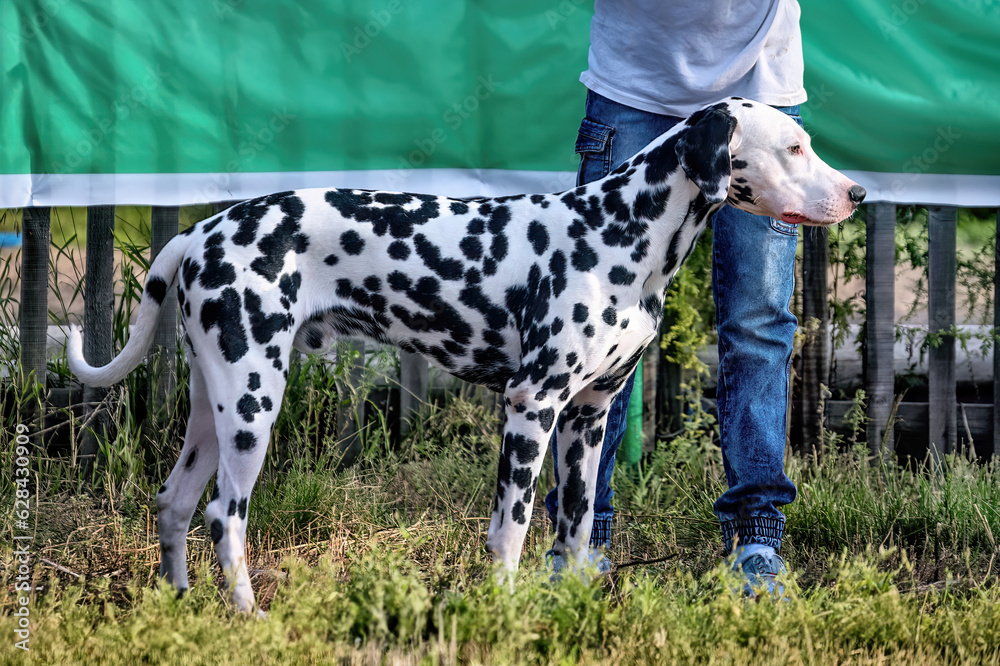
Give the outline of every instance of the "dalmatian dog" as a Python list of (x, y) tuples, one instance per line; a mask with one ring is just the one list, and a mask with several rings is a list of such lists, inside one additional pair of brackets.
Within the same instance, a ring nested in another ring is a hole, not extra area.
[(122, 379), (145, 358), (167, 290), (176, 285), (189, 348), (191, 412), (180, 457), (157, 497), (162, 576), (183, 592), (188, 586), (185, 541), (192, 515), (210, 477), (218, 475), (205, 517), (234, 605), (245, 612), (256, 608), (244, 550), (248, 506), (285, 389), (290, 351), (321, 352), (342, 336), (360, 337), (420, 354), (457, 377), (503, 393), (505, 410), (501, 457), (487, 545), (505, 574), (516, 570), (532, 511), (535, 488), (549, 439), (557, 436), (560, 487), (554, 551), (582, 566), (592, 526), (595, 479), (609, 405), (658, 331), (666, 289), (714, 212), (725, 203), (794, 224), (831, 225), (851, 215), (866, 192), (826, 164), (810, 148), (810, 137), (785, 115), (765, 105), (734, 97), (704, 108), (657, 139), (604, 179), (563, 192), (466, 200), (418, 194), (338, 189), (311, 189), (279, 193), (244, 202), (187, 229), (165, 246), (150, 268), (133, 333), (119, 356), (105, 367), (92, 367), (83, 359), (81, 331), (73, 328), (68, 349), (70, 368), (85, 385), (106, 386)]

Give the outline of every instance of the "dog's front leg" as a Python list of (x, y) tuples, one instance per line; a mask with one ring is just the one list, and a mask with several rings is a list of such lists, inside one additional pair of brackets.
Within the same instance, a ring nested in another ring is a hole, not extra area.
[(557, 427), (557, 463), (559, 472), (558, 509), (556, 524), (556, 538), (552, 549), (554, 553), (562, 555), (567, 563), (580, 568), (588, 562), (588, 549), (593, 525), (597, 475), (610, 406), (615, 394), (588, 387), (576, 395), (565, 409)]
[(509, 577), (516, 571), (532, 513), (535, 489), (549, 439), (560, 405), (555, 405), (549, 400), (535, 401), (539, 387), (529, 389), (509, 390), (505, 395), (505, 423), (502, 448), (498, 471), (497, 489), (486, 546), (502, 569), (502, 574)]

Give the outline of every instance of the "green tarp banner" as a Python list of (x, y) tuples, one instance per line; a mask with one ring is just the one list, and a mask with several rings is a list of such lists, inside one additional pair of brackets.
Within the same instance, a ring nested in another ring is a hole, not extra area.
[[(0, 72), (0, 206), (118, 203), (173, 204), (241, 198), (296, 186), (344, 186), (470, 194), (555, 190), (570, 184), (577, 161), (572, 149), (586, 94), (577, 76), (585, 68), (591, 7), (587, 2), (416, 2), (412, 0), (324, 1), (292, 4), (244, 0), (177, 0), (167, 4), (53, 0), (0, 2)], [(835, 3), (801, 2), (809, 103), (802, 110), (818, 151), (839, 168), (853, 171), (877, 198), (914, 202), (1000, 204), (1000, 3), (845, 0)]]

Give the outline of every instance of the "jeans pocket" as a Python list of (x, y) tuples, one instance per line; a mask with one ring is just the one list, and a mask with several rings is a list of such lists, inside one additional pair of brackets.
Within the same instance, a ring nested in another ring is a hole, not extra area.
[(612, 140), (614, 128), (595, 121), (585, 117), (581, 123), (575, 148), (575, 152), (580, 156), (580, 163), (577, 181), (577, 185), (589, 183), (604, 177), (610, 172), (612, 161)]
[(798, 236), (798, 225), (788, 224), (772, 218), (770, 221), (770, 225), (773, 230), (784, 235), (794, 236)]

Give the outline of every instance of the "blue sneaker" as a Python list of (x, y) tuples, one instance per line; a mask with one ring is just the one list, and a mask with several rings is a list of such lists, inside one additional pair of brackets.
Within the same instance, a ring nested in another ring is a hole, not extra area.
[[(612, 563), (604, 555), (603, 549), (597, 549), (590, 547), (588, 552), (589, 566), (579, 571), (580, 576), (583, 580), (588, 581), (588, 573), (595, 573), (597, 578), (610, 572), (612, 568)], [(561, 578), (562, 574), (562, 570), (568, 566), (566, 561), (562, 555), (550, 550), (546, 553), (546, 563), (552, 572), (550, 579), (553, 583), (558, 582)]]
[(750, 598), (755, 598), (759, 591), (766, 589), (768, 594), (779, 598), (784, 599), (784, 587), (777, 581), (776, 577), (787, 572), (784, 561), (771, 546), (760, 544), (750, 544), (736, 549), (733, 570), (741, 573), (745, 581), (742, 590), (743, 595)]

